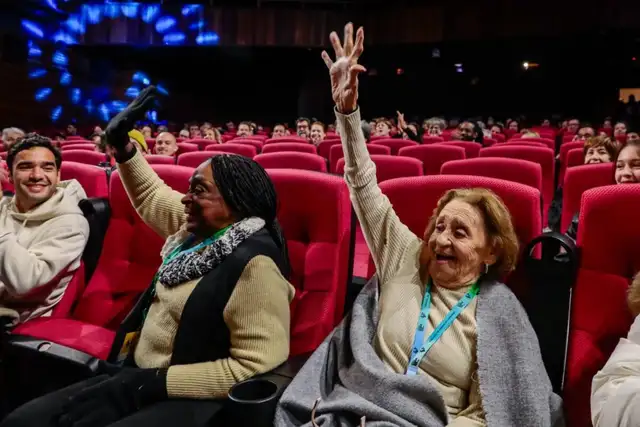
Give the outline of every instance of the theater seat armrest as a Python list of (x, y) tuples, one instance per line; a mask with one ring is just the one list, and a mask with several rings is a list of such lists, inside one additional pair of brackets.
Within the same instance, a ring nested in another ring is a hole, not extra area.
[(274, 369), (271, 373), (275, 374), (292, 379), (293, 379), (302, 368), (307, 361), (310, 357), (312, 353), (305, 353), (300, 355), (290, 357), (287, 361), (278, 367)]
[(27, 351), (41, 354), (57, 361), (62, 365), (75, 365), (76, 367), (85, 369), (87, 373), (94, 374), (98, 372), (100, 367), (104, 362), (97, 358), (84, 352), (49, 341), (24, 335), (15, 334), (11, 334), (6, 337), (6, 344), (12, 351)]

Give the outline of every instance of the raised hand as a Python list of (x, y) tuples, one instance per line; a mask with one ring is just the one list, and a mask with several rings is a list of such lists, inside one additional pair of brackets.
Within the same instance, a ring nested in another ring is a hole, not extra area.
[(405, 131), (403, 130), (407, 128), (406, 120), (405, 122), (404, 114), (398, 111), (397, 112), (397, 117), (398, 127), (400, 131)]
[(367, 70), (357, 62), (363, 52), (364, 36), (364, 31), (362, 27), (357, 30), (356, 39), (354, 45), (353, 32), (353, 24), (349, 23), (345, 26), (344, 33), (344, 42), (342, 45), (336, 32), (330, 33), (330, 40), (334, 50), (336, 58), (334, 63), (326, 51), (322, 51), (322, 57), (330, 72), (332, 95), (334, 101), (339, 112), (346, 114), (353, 112), (357, 108), (358, 92), (358, 74)]
[(141, 91), (137, 97), (123, 110), (111, 119), (105, 130), (106, 139), (108, 144), (118, 151), (123, 149), (129, 141), (128, 132), (132, 130), (136, 121), (143, 119), (145, 114), (151, 107), (153, 102), (156, 98), (157, 94), (157, 90), (155, 86), (149, 86)]

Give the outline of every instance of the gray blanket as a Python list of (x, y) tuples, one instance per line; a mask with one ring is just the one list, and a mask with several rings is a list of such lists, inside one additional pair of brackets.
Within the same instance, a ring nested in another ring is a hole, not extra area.
[[(373, 343), (378, 318), (377, 283), (375, 278), (365, 287), (356, 300), (352, 311), (313, 354), (285, 392), (278, 406), (275, 419), (275, 426), (300, 426), (311, 427), (311, 411), (317, 397), (322, 399), (316, 410), (317, 426), (358, 426), (362, 416), (366, 416), (366, 427), (445, 427), (449, 421), (443, 400), (435, 385), (423, 376), (410, 376), (394, 373), (385, 366), (376, 353)], [(520, 303), (509, 289), (501, 283), (482, 283), (476, 308), (478, 376), (487, 425), (491, 427), (564, 427), (561, 398), (554, 394), (542, 361), (537, 338)]]

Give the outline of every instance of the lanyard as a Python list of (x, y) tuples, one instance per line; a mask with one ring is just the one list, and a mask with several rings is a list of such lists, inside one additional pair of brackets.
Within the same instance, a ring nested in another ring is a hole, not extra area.
[(408, 367), (405, 375), (413, 376), (417, 374), (420, 363), (433, 346), (453, 323), (460, 314), (473, 300), (479, 292), (478, 280), (473, 284), (471, 288), (458, 302), (435, 328), (425, 342), (424, 336), (431, 304), (431, 279), (429, 279), (426, 287), (416, 330)]

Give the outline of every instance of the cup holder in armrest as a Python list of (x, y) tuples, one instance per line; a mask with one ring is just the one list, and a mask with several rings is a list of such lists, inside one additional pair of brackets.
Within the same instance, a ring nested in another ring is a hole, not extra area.
[(273, 374), (265, 374), (267, 375), (241, 382), (232, 387), (229, 393), (228, 402), (225, 408), (226, 416), (226, 421), (228, 425), (260, 427), (272, 427), (277, 403), (284, 390), (290, 381), (290, 379)]

